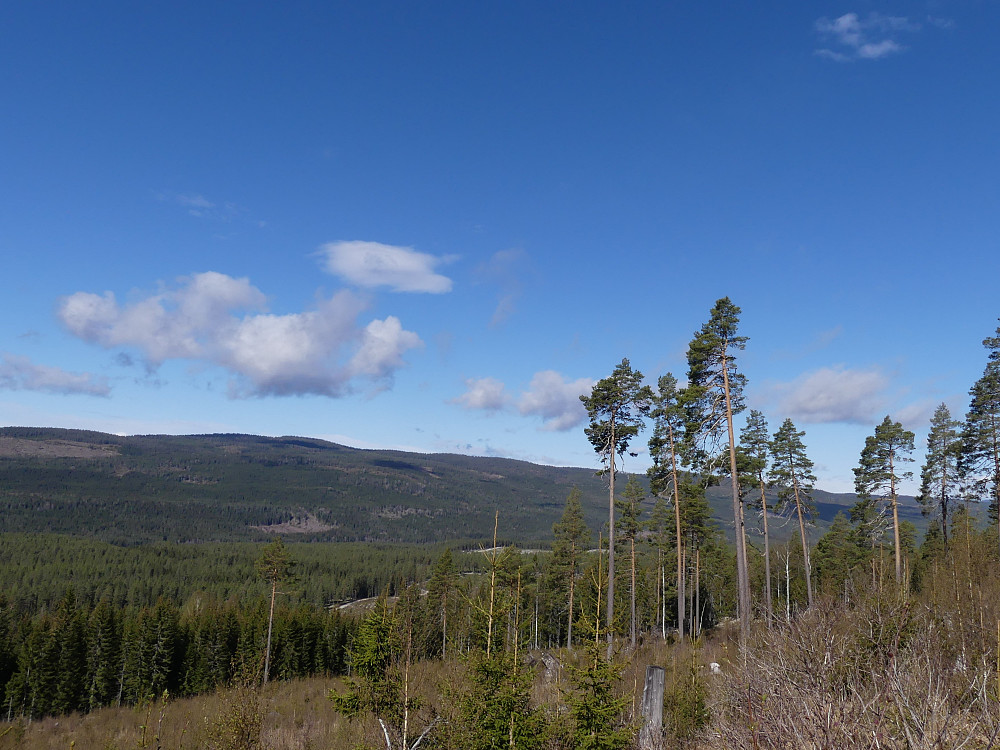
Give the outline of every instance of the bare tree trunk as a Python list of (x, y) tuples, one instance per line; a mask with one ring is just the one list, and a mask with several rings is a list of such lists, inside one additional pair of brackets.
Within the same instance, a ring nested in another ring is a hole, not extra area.
[(630, 636), (631, 648), (634, 652), (637, 643), (636, 624), (636, 570), (635, 547), (635, 541), (634, 536), (630, 539), (631, 553), (631, 572), (630, 609)]
[(678, 633), (679, 639), (683, 642), (684, 634), (685, 576), (684, 577), (682, 546), (683, 548), (680, 499), (674, 438), (672, 426), (668, 424), (668, 434), (671, 456), (671, 465), (674, 499), (677, 552), (677, 571)]
[(750, 630), (751, 600), (746, 552), (745, 529), (738, 483), (733, 416), (730, 393), (727, 356), (723, 355), (722, 368), (729, 446), (731, 485), (734, 516), (737, 563), (738, 607), (741, 641), (745, 642), (749, 636)]
[(609, 549), (608, 584), (606, 610), (607, 642), (607, 660), (611, 660), (613, 652), (613, 635), (615, 554), (614, 531), (615, 524), (614, 507), (616, 431), (613, 415), (610, 421), (609, 469)]
[(890, 452), (889, 459), (890, 489), (893, 519), (895, 558), (895, 576), (897, 584), (901, 584), (903, 579), (902, 572), (902, 563), (901, 542), (899, 534), (898, 504), (897, 499), (894, 473), (893, 456)]
[(813, 594), (811, 584), (811, 574), (810, 555), (808, 541), (806, 535), (797, 477), (794, 470), (794, 460), (791, 461), (792, 471), (793, 487), (802, 546), (807, 590), (807, 600), (809, 609), (813, 606)]
[(773, 610), (771, 580), (771, 572), (769, 548), (768, 513), (765, 490), (765, 485), (761, 474), (760, 481), (761, 500), (763, 519), (764, 553), (765, 569), (765, 581), (766, 613), (769, 626), (773, 619)]
[(275, 577), (272, 581), (272, 588), (268, 626), (263, 679), (263, 684), (267, 685), (269, 678), (269, 672), (271, 648), (273, 619), (275, 601), (277, 592), (277, 580)]
[(567, 628), (567, 648), (572, 648), (572, 630), (574, 615), (574, 598), (575, 576), (575, 540), (571, 544), (571, 566), (570, 577), (569, 600), (569, 610)]
[(695, 619), (692, 632), (695, 638), (700, 637), (701, 631), (700, 600), (700, 548), (696, 548), (695, 573), (694, 587), (695, 589), (695, 596), (694, 611)]

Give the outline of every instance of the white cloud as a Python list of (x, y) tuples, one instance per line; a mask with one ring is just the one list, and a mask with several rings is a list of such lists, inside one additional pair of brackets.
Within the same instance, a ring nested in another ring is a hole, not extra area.
[(778, 395), (778, 409), (782, 416), (804, 423), (828, 423), (843, 422), (861, 424), (870, 424), (885, 410), (886, 400), (884, 392), (889, 380), (877, 369), (864, 370), (835, 367), (819, 369), (803, 375), (790, 383), (778, 385), (774, 388)]
[(246, 279), (237, 279), (214, 271), (180, 279), (177, 286), (121, 306), (110, 291), (101, 296), (82, 291), (59, 300), (58, 315), (67, 329), (81, 339), (108, 348), (136, 348), (152, 368), (170, 359), (196, 360), (223, 367), (236, 377), (230, 384), (231, 396), (320, 394), (330, 396), (341, 396), (356, 376), (385, 381), (403, 364), (402, 353), (422, 344), (417, 334), (404, 330), (394, 316), (359, 329), (355, 318), (366, 308), (363, 301), (346, 290), (319, 302), (315, 310), (281, 315), (265, 313), (266, 296)]
[(503, 383), (495, 378), (488, 377), (484, 378), (474, 378), (465, 380), (466, 393), (450, 401), (470, 410), (480, 410), (495, 412), (505, 408), (510, 402)]
[(435, 272), (437, 266), (455, 260), (454, 256), (439, 257), (417, 251), (412, 248), (362, 241), (341, 241), (324, 244), (320, 250), (326, 259), (325, 266), (327, 271), (361, 287), (371, 288), (388, 287), (394, 291), (405, 292), (442, 293), (451, 292), (452, 280)]
[(536, 373), (532, 379), (528, 390), (522, 394), (518, 402), (519, 412), (523, 415), (535, 415), (543, 418), (543, 429), (550, 431), (564, 431), (574, 428), (586, 420), (587, 412), (579, 397), (590, 393), (594, 384), (593, 380), (586, 378), (569, 381), (555, 371), (548, 370)]
[(494, 412), (511, 409), (524, 416), (537, 416), (542, 418), (542, 431), (564, 431), (574, 428), (586, 419), (586, 411), (579, 397), (590, 392), (594, 384), (593, 380), (586, 378), (569, 381), (556, 371), (539, 371), (533, 376), (528, 388), (516, 399), (509, 394), (504, 383), (492, 377), (466, 379), (466, 393), (450, 401), (467, 409)]
[(815, 21), (815, 29), (823, 36), (838, 45), (839, 49), (822, 48), (815, 51), (817, 55), (840, 62), (848, 62), (858, 60), (877, 60), (903, 51), (907, 48), (895, 38), (904, 33), (917, 33), (921, 28), (921, 24), (904, 17), (882, 15), (874, 12), (862, 19), (857, 13), (851, 12), (832, 20), (825, 17)]
[(57, 367), (35, 364), (27, 357), (5, 353), (0, 356), (0, 388), (10, 390), (24, 390), (63, 394), (78, 394), (100, 396), (108, 396), (111, 390), (106, 378), (87, 373), (72, 373)]

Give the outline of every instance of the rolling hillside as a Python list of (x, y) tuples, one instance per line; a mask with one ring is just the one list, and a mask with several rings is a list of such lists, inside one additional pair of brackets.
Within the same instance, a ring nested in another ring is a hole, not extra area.
[[(124, 437), (88, 431), (15, 427), (0, 429), (0, 510), (3, 531), (61, 533), (95, 538), (123, 546), (155, 542), (262, 541), (276, 532), (305, 541), (369, 541), (418, 543), (490, 538), (495, 512), (499, 511), (501, 537), (521, 545), (546, 541), (562, 511), (566, 496), (574, 485), (583, 492), (588, 524), (595, 532), (606, 520), (606, 485), (592, 468), (547, 467), (510, 459), (355, 449), (316, 439), (293, 437), (274, 438), (236, 434)], [(815, 492), (821, 527), (854, 502), (854, 496)], [(711, 488), (709, 499), (724, 529), (731, 514), (725, 488)], [(902, 517), (925, 526), (911, 498), (905, 498)], [(777, 536), (788, 536), (793, 528), (778, 523)]]

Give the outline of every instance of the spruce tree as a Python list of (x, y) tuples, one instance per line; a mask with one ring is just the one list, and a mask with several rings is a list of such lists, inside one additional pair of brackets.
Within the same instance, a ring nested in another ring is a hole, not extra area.
[(948, 407), (943, 403), (937, 407), (931, 420), (930, 429), (927, 440), (927, 454), (921, 473), (921, 486), (917, 499), (921, 506), (922, 514), (926, 517), (934, 514), (939, 521), (944, 547), (948, 547), (948, 520), (950, 508), (958, 501), (960, 480), (958, 464), (961, 453), (961, 442), (958, 431), (961, 423), (952, 419)]
[[(897, 583), (903, 583), (902, 552), (898, 511), (898, 487), (901, 481), (911, 478), (912, 472), (901, 470), (904, 464), (913, 460), (909, 456), (914, 448), (914, 433), (904, 429), (902, 425), (886, 416), (881, 424), (876, 427), (873, 435), (868, 437), (860, 458), (859, 466), (855, 468), (855, 489), (859, 499), (859, 516), (871, 516), (871, 505), (877, 501), (888, 504), (892, 512), (895, 555), (895, 575)], [(852, 508), (852, 517), (856, 514)]]
[(588, 412), (590, 423), (584, 431), (605, 467), (602, 473), (606, 473), (609, 479), (609, 554), (607, 602), (606, 606), (607, 648), (609, 659), (613, 648), (614, 594), (614, 571), (615, 491), (616, 457), (621, 456), (627, 451), (630, 442), (644, 425), (644, 417), (648, 415), (653, 399), (653, 393), (649, 387), (642, 385), (643, 376), (641, 372), (632, 370), (628, 359), (623, 359), (610, 376), (599, 381), (594, 387), (590, 395), (580, 397)]
[(737, 335), (740, 309), (727, 297), (717, 301), (710, 314), (710, 318), (696, 334), (688, 349), (688, 385), (684, 392), (684, 400), (688, 413), (689, 426), (685, 433), (694, 453), (700, 457), (698, 469), (705, 474), (712, 472), (728, 458), (736, 545), (738, 604), (741, 638), (745, 642), (750, 630), (751, 602), (745, 528), (736, 461), (736, 446), (733, 416), (744, 409), (743, 394), (746, 378), (736, 370), (735, 352), (745, 348), (747, 337)]
[(561, 582), (561, 588), (566, 592), (567, 602), (567, 615), (566, 646), (571, 649), (573, 642), (573, 625), (575, 618), (575, 584), (581, 557), (590, 538), (590, 532), (585, 523), (581, 501), (582, 494), (578, 488), (574, 487), (568, 496), (562, 518), (552, 526), (554, 535), (552, 569), (556, 576)]
[(810, 495), (816, 477), (812, 474), (813, 462), (808, 458), (802, 439), (805, 431), (797, 431), (791, 419), (786, 419), (776, 432), (770, 446), (772, 461), (769, 475), (772, 485), (777, 488), (780, 506), (787, 507), (793, 502), (799, 526), (806, 583), (808, 607), (813, 607), (813, 595), (808, 541), (805, 528), (805, 517), (815, 515), (815, 507)]

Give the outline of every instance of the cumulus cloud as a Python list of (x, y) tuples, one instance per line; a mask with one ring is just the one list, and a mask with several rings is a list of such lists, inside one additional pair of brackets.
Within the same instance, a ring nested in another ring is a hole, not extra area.
[(100, 396), (108, 396), (111, 390), (106, 378), (87, 373), (75, 373), (66, 371), (60, 368), (33, 363), (28, 357), (5, 353), (0, 356), (0, 389), (37, 391), (62, 394), (78, 394)]
[(482, 410), (490, 412), (495, 412), (503, 409), (510, 403), (510, 399), (506, 392), (505, 385), (493, 377), (466, 379), (465, 383), (466, 389), (465, 393), (450, 401), (470, 410)]
[(890, 16), (872, 13), (863, 19), (856, 13), (850, 12), (832, 20), (825, 17), (818, 19), (814, 26), (821, 36), (835, 43), (835, 48), (824, 48), (816, 50), (817, 55), (840, 62), (848, 62), (858, 60), (877, 60), (901, 52), (907, 48), (897, 40), (899, 36), (906, 33), (914, 33), (920, 30), (922, 24), (912, 21), (908, 17)]
[(862, 424), (869, 424), (885, 410), (886, 402), (884, 392), (888, 383), (887, 378), (877, 369), (854, 369), (836, 367), (819, 369), (803, 375), (790, 383), (776, 386), (779, 399), (778, 407), (781, 413), (798, 422), (809, 423), (827, 423), (842, 422)]
[(324, 244), (319, 251), (325, 256), (325, 267), (327, 271), (357, 286), (368, 288), (387, 287), (394, 291), (402, 292), (445, 293), (452, 290), (452, 280), (435, 272), (435, 267), (455, 260), (454, 256), (439, 257), (417, 251), (412, 248), (362, 241), (341, 241)]
[(581, 395), (589, 394), (593, 387), (595, 381), (585, 378), (569, 381), (557, 372), (550, 370), (535, 373), (527, 390), (523, 393), (518, 401), (518, 410), (523, 415), (539, 415), (543, 421), (543, 429), (549, 431), (565, 431), (573, 428), (584, 422), (587, 416), (586, 410), (580, 399)]
[(266, 313), (266, 296), (245, 278), (239, 279), (215, 272), (206, 272), (183, 278), (176, 286), (121, 305), (110, 291), (100, 295), (80, 291), (59, 301), (58, 314), (64, 326), (77, 337), (106, 348), (136, 349), (152, 368), (170, 359), (195, 360), (223, 367), (235, 376), (230, 385), (230, 396), (317, 394), (331, 396), (342, 395), (356, 376), (385, 382), (403, 364), (402, 353), (423, 344), (415, 333), (403, 330), (398, 318), (389, 317), (360, 328), (356, 321), (366, 304), (347, 290), (319, 302), (314, 310), (281, 315)]
[(504, 410), (515, 411), (524, 416), (536, 416), (542, 419), (542, 429), (546, 431), (564, 431), (574, 428), (586, 419), (586, 411), (579, 397), (590, 392), (594, 383), (593, 379), (583, 378), (570, 381), (557, 372), (548, 370), (538, 372), (533, 376), (528, 388), (516, 398), (509, 394), (504, 383), (492, 377), (466, 379), (466, 393), (450, 401), (470, 410), (481, 410), (493, 413)]

